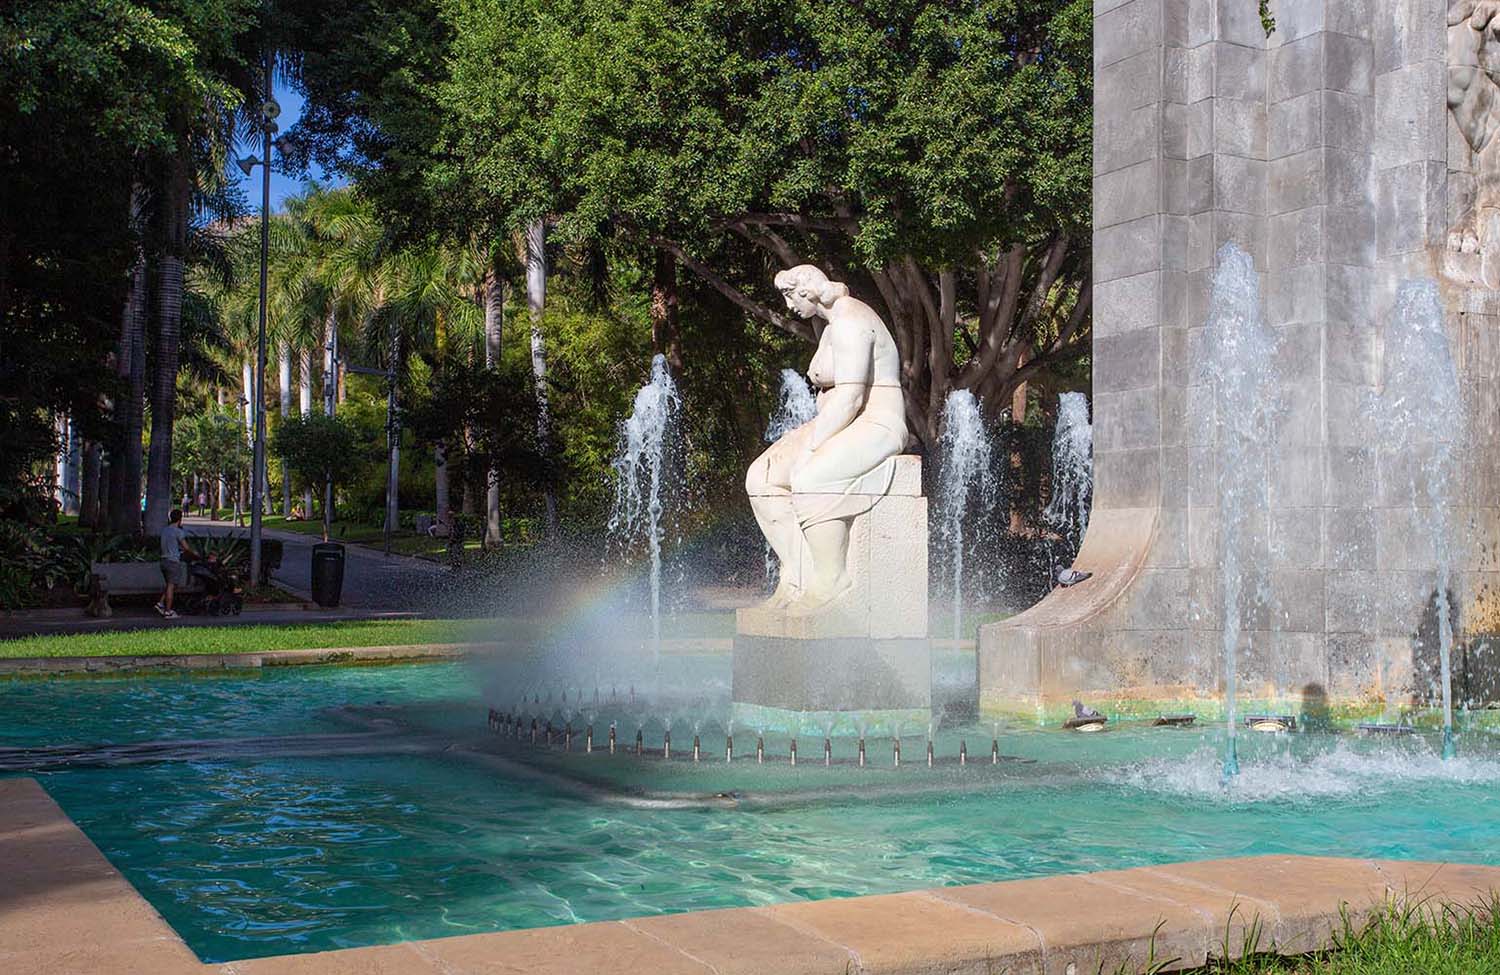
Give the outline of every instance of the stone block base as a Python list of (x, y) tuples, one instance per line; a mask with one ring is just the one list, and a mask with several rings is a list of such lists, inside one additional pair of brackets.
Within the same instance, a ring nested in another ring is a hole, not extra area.
[(738, 714), (744, 706), (802, 713), (903, 712), (929, 714), (931, 705), (931, 645), (926, 638), (878, 640), (854, 638), (797, 639), (740, 633), (735, 637), (732, 661), (732, 698)]

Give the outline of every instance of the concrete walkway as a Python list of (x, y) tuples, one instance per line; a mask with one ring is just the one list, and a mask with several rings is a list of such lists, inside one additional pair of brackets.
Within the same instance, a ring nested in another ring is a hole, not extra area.
[[(395, 554), (389, 556), (364, 546), (345, 543), (345, 570), (341, 606), (349, 609), (417, 610), (426, 609), (436, 595), (440, 595), (452, 571), (447, 567), (411, 556)], [(281, 587), (303, 599), (311, 601), (311, 548), (322, 541), (320, 537), (285, 531), (266, 529), (263, 537), (283, 542), (283, 556), (280, 568), (273, 573), (273, 580)], [(249, 529), (197, 517), (183, 519), (189, 534), (219, 536), (234, 534), (248, 539)]]
[[(440, 608), (454, 578), (450, 568), (410, 556), (395, 554), (389, 556), (359, 545), (345, 544), (345, 574), (339, 607), (322, 610), (311, 602), (311, 549), (321, 538), (278, 530), (265, 530), (265, 537), (283, 542), (283, 562), (272, 578), (275, 585), (306, 604), (253, 604), (239, 617), (182, 616), (172, 622), (161, 619), (144, 599), (115, 605), (113, 617), (102, 619), (91, 618), (80, 608), (29, 610), (0, 615), (0, 640), (25, 636), (120, 631), (173, 627), (319, 623), (355, 620), (414, 617)], [(248, 528), (192, 517), (183, 519), (190, 536), (219, 536), (234, 535), (248, 539)]]
[(1260, 932), (1251, 950), (1298, 954), (1327, 947), (1346, 914), (1356, 923), (1390, 900), (1471, 905), (1500, 888), (1500, 868), (1415, 862), (1279, 856), (1210, 861), (884, 895), (703, 912), (476, 935), (203, 965), (33, 779), (0, 780), (0, 970), (10, 975), (287, 975), (600, 975), (649, 972), (658, 975), (848, 975), (854, 973), (977, 975), (999, 971), (1051, 975), (1143, 968), (1151, 958), (1170, 969), (1201, 966), (1209, 957), (1236, 956), (1247, 948), (1247, 931)]

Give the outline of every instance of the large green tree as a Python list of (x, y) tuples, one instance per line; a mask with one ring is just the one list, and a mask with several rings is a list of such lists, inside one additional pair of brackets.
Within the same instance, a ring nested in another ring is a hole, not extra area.
[(156, 519), (163, 522), (170, 499), (172, 426), (194, 215), (233, 202), (216, 177), (260, 49), (257, 0), (20, 0), (0, 8), (0, 228), (0, 311), (8, 341), (1, 353), (4, 369), (18, 377), (18, 407), (4, 422), (23, 440), (26, 418), (48, 410), (72, 413), (91, 441), (110, 442), (111, 520), (120, 529), (137, 527), (144, 402), (150, 388), (154, 431), (150, 474)]
[[(822, 266), (885, 314), (901, 349), (909, 418), (919, 437), (935, 439), (944, 397), (954, 388), (971, 388), (995, 406), (1026, 379), (1087, 351), (1089, 319), (1090, 6), (1082, 0), (893, 0), (861, 4), (711, 0), (444, 0), (434, 6), (414, 0), (399, 6), (438, 14), (420, 30), (421, 44), (400, 54), (393, 33), (380, 34), (385, 58), (410, 58), (385, 88), (401, 92), (388, 106), (373, 102), (361, 77), (322, 77), (309, 93), (341, 110), (369, 189), (388, 209), (429, 214), (428, 226), (483, 225), (508, 232), (545, 218), (563, 241), (613, 239), (637, 248), (653, 264), (660, 346), (669, 344), (677, 267), (685, 268), (756, 320), (810, 340), (813, 328), (780, 310), (769, 280), (777, 267), (808, 261)], [(366, 20), (361, 44), (379, 29)]]

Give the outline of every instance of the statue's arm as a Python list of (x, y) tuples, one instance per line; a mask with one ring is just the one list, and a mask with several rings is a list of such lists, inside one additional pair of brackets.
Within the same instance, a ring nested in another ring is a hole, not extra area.
[(874, 334), (868, 329), (840, 322), (846, 327), (830, 324), (824, 339), (832, 342), (834, 386), (821, 393), (809, 449), (815, 451), (835, 435), (850, 425), (863, 410), (873, 378)]

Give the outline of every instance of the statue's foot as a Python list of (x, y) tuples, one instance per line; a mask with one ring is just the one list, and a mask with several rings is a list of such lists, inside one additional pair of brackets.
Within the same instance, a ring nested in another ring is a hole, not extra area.
[(846, 576), (842, 576), (826, 589), (816, 586), (804, 592), (788, 610), (790, 616), (809, 616), (825, 610), (839, 601), (853, 589), (853, 580)]
[(794, 604), (803, 594), (800, 589), (783, 581), (773, 593), (761, 606), (766, 609), (784, 609)]

